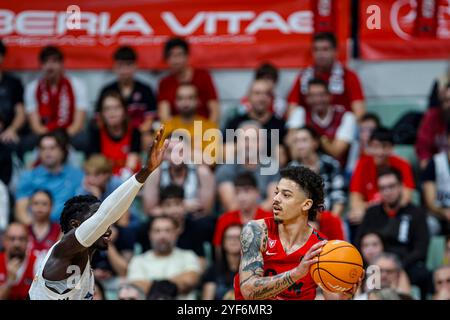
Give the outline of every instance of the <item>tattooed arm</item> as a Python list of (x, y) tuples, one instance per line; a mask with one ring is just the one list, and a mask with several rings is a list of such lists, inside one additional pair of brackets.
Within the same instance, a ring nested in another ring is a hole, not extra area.
[(243, 229), (241, 236), (241, 261), (239, 270), (240, 286), (241, 292), (245, 299), (254, 300), (260, 300), (273, 298), (285, 290), (297, 281), (305, 276), (309, 272), (309, 268), (318, 258), (314, 258), (320, 251), (325, 242), (314, 245), (304, 257), (297, 267), (289, 271), (273, 276), (264, 277), (264, 265), (262, 252), (266, 250), (268, 237), (266, 223), (262, 220), (250, 221)]

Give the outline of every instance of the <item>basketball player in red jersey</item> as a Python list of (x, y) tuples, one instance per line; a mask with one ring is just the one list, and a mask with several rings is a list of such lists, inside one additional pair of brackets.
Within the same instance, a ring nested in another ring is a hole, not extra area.
[[(317, 257), (326, 241), (321, 234), (308, 225), (308, 219), (313, 219), (324, 204), (323, 182), (320, 176), (305, 167), (289, 167), (280, 171), (281, 179), (277, 186), (273, 200), (273, 217), (252, 221), (245, 226), (241, 234), (241, 242), (242, 252), (239, 273), (235, 278), (235, 300), (249, 299), (254, 300), (271, 299), (294, 300), (313, 300), (316, 295), (316, 285), (309, 272), (310, 266), (317, 262)], [(360, 284), (361, 280), (358, 284), (353, 286), (352, 292), (340, 293), (323, 292), (325, 299), (342, 300), (347, 300), (352, 298)]]

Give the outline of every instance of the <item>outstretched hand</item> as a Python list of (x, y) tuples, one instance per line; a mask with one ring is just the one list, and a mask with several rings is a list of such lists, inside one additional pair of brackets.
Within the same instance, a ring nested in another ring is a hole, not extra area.
[(137, 173), (136, 178), (139, 182), (144, 183), (147, 178), (155, 169), (159, 167), (163, 159), (163, 156), (169, 144), (169, 140), (163, 139), (164, 133), (164, 126), (162, 125), (158, 131), (147, 154), (147, 160), (145, 166)]

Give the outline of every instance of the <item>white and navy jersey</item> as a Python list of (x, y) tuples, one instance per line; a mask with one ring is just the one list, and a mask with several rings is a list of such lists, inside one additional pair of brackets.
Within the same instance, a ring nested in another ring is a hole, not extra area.
[(60, 282), (68, 288), (72, 288), (69, 291), (59, 295), (57, 292), (53, 291), (46, 286), (46, 281), (43, 277), (43, 270), (48, 259), (54, 248), (57, 243), (52, 246), (43, 260), (33, 281), (29, 293), (29, 300), (92, 300), (94, 293), (94, 278), (89, 259), (84, 270), (80, 277), (76, 277), (76, 272), (68, 270), (69, 278)]

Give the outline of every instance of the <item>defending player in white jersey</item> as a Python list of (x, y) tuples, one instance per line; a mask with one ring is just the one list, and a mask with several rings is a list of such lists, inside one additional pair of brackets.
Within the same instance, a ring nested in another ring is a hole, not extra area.
[(92, 196), (77, 196), (67, 201), (64, 206), (60, 221), (62, 230), (64, 234), (60, 241), (51, 248), (42, 263), (29, 291), (29, 299), (34, 300), (89, 300), (93, 298), (94, 290), (94, 278), (90, 264), (92, 256), (96, 249), (103, 250), (107, 249), (111, 233), (110, 226), (118, 220), (126, 212), (149, 175), (160, 165), (164, 152), (167, 147), (168, 141), (163, 141), (163, 126), (158, 132), (148, 155), (147, 163), (138, 173), (126, 181), (101, 203), (98, 199)]

